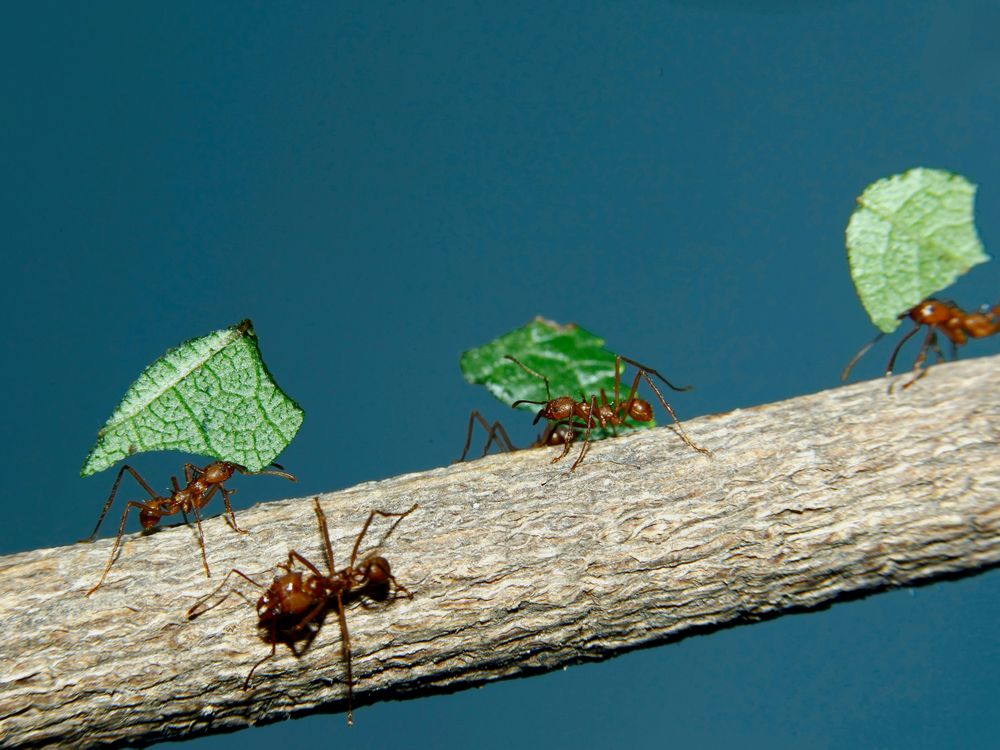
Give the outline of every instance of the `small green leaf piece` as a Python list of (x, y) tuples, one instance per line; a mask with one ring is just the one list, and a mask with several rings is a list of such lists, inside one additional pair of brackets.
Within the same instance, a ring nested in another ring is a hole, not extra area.
[(940, 170), (917, 168), (870, 184), (857, 200), (858, 205), (851, 217), (846, 232), (848, 256), (852, 277), (861, 301), (876, 326), (887, 334), (899, 326), (899, 317), (923, 300), (951, 284), (971, 267), (988, 260), (974, 226), (973, 208), (976, 187), (960, 175)]
[(178, 450), (240, 464), (250, 471), (258, 471), (269, 465), (295, 436), (304, 418), (304, 411), (279, 388), (264, 365), (251, 321), (245, 320), (239, 324), (181, 344), (145, 368), (103, 428), (82, 469), (81, 476), (90, 476), (135, 453), (159, 450)]
[[(521, 399), (543, 403), (548, 400), (544, 382), (527, 372), (505, 357), (508, 353), (549, 379), (552, 398), (568, 395), (577, 398), (599, 395), (603, 388), (610, 403), (614, 396), (615, 372), (615, 354), (604, 348), (604, 340), (574, 324), (561, 325), (539, 317), (522, 327), (504, 335), (483, 346), (464, 352), (460, 360), (460, 367), (466, 380), (471, 383), (484, 385), (498, 400), (509, 405)], [(541, 405), (525, 403), (518, 408), (537, 414)], [(629, 383), (622, 383), (621, 399), (628, 397)], [(596, 427), (592, 439), (603, 437)], [(633, 425), (639, 427), (653, 426), (653, 422)]]

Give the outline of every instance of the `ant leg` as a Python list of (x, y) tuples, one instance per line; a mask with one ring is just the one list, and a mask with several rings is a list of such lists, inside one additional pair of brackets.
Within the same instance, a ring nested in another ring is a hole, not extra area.
[(189, 462), (184, 464), (186, 482), (189, 484), (196, 478), (204, 473), (204, 469)]
[(148, 506), (135, 501), (129, 501), (122, 515), (117, 536), (107, 563), (100, 579), (96, 585), (87, 592), (88, 597), (100, 588), (103, 583), (115, 560), (118, 552), (129, 512), (133, 506), (142, 510)]
[(483, 455), (486, 455), (491, 445), (495, 442), (499, 447), (501, 452), (513, 452), (517, 450), (513, 444), (501, 423), (498, 419), (493, 424), (488, 434), (488, 439), (484, 447)]
[[(285, 567), (290, 571), (292, 562), (296, 560), (309, 569), (312, 573), (321, 578), (327, 578), (313, 563), (295, 550), (289, 550), (288, 561)], [(333, 568), (331, 564), (331, 572), (333, 572)]]
[(157, 494), (138, 472), (128, 465), (123, 465), (119, 471), (108, 498), (103, 508), (98, 521), (91, 535), (85, 541), (89, 542), (94, 540), (103, 521), (115, 498), (121, 482), (124, 472), (128, 471), (140, 485), (154, 500), (159, 498)]
[(940, 347), (937, 341), (936, 333), (933, 328), (928, 328), (928, 331), (922, 344), (914, 363), (913, 369), (916, 374), (912, 378), (902, 385), (903, 390), (908, 388), (926, 375), (927, 371), (925, 364), (927, 356), (928, 350), (933, 347), (940, 354)]
[[(333, 576), (336, 571), (334, 560), (334, 555), (328, 529), (328, 523), (317, 496), (314, 499), (315, 511), (324, 541), (330, 575)], [(320, 575), (313, 565), (307, 561), (304, 563), (313, 570), (318, 575)], [(289, 562), (291, 562), (292, 553), (290, 550), (289, 557)]]
[[(563, 459), (570, 451), (573, 444), (578, 436), (578, 434), (574, 428), (571, 434), (570, 438), (565, 441), (561, 454), (552, 459), (549, 463), (555, 463)], [(573, 424), (572, 417), (567, 422), (567, 424)], [(549, 423), (552, 424), (559, 424), (557, 423)]]
[(391, 526), (389, 530), (383, 538), (381, 544), (385, 541), (403, 519), (418, 508), (419, 504), (415, 504), (405, 512), (399, 513), (386, 512), (381, 510), (375, 510), (371, 511), (358, 536), (353, 547), (349, 565), (350, 568), (354, 568), (361, 543), (369, 528), (372, 522), (377, 515), (388, 518), (397, 518), (398, 520)]
[[(488, 438), (483, 451), (483, 457), (487, 454), (490, 447), (494, 441), (501, 445), (502, 450), (505, 444), (507, 452), (514, 452), (514, 447), (502, 425), (497, 420), (491, 427), (479, 411), (474, 409), (470, 414), (465, 445), (461, 456), (457, 462), (464, 462), (471, 444), (472, 437), (475, 421), (478, 421), (487, 432)], [(502, 445), (497, 437), (498, 431), (503, 440)]]
[(234, 568), (229, 571), (221, 584), (210, 593), (197, 600), (195, 604), (187, 611), (187, 618), (191, 620), (211, 610), (220, 605), (228, 596), (228, 594), (211, 606), (204, 606), (206, 602), (215, 596), (226, 587), (231, 576), (235, 573), (259, 588), (264, 589), (265, 587), (246, 574), (239, 570)]
[(400, 592), (406, 597), (411, 600), (414, 598), (412, 593), (405, 587), (398, 583), (397, 579), (389, 572), (388, 578), (395, 590), (396, 595)]
[[(233, 509), (230, 501), (230, 497), (236, 490), (230, 490), (221, 485), (213, 485), (213, 490), (217, 487), (221, 490), (223, 497), (225, 507), (228, 513), (232, 528), (239, 533), (247, 534), (249, 532), (239, 527), (236, 521)], [(206, 496), (206, 500), (211, 497), (212, 492), (210, 491)]]
[(698, 446), (688, 437), (674, 411), (650, 377), (643, 369), (639, 371), (643, 376), (673, 420), (678, 433), (682, 439), (688, 446), (697, 451), (707, 455), (711, 453), (708, 449)]
[[(195, 516), (201, 550), (203, 558), (203, 562), (207, 577), (211, 577), (209, 566), (207, 560), (207, 555), (205, 547), (203, 533), (200, 518), (199, 510), (197, 505), (193, 505), (192, 508)], [(209, 498), (211, 495), (211, 491), (204, 497)], [(213, 491), (217, 486), (217, 485), (212, 487)]]
[(274, 658), (276, 654), (277, 636), (277, 620), (271, 622), (271, 652), (266, 656), (254, 664), (246, 678), (242, 687), (244, 691), (248, 690), (254, 673), (260, 666), (269, 660)]
[[(601, 405), (602, 409), (605, 407), (610, 407), (609, 402), (608, 404), (606, 393), (604, 388), (601, 388), (600, 392), (601, 398)], [(613, 436), (617, 436), (616, 426), (613, 420), (610, 425)], [(602, 421), (601, 425), (602, 429), (606, 429), (607, 425)]]
[(591, 428), (595, 420), (595, 415), (597, 412), (597, 395), (591, 397), (590, 410), (588, 414), (586, 428), (584, 435), (583, 442), (580, 452), (577, 458), (570, 468), (571, 472), (575, 470), (582, 461), (586, 453), (590, 443)]
[(336, 596), (337, 604), (338, 620), (341, 632), (341, 655), (346, 665), (347, 677), (348, 699), (348, 725), (353, 726), (353, 679), (351, 646), (349, 632), (347, 627), (342, 593), (337, 592)]
[(922, 325), (918, 324), (901, 338), (894, 349), (889, 359), (885, 373), (885, 377), (889, 377), (891, 375), (894, 368), (896, 359), (903, 345), (919, 331)]

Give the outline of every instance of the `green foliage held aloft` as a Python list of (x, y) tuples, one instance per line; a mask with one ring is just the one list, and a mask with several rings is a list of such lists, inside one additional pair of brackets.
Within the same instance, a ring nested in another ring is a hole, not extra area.
[(926, 298), (948, 286), (974, 265), (988, 260), (974, 226), (973, 207), (976, 187), (960, 175), (940, 170), (916, 168), (869, 185), (858, 199), (846, 231), (849, 265), (861, 301), (876, 326), (886, 333), (896, 330), (900, 316)]
[(103, 428), (82, 469), (81, 476), (91, 475), (134, 453), (161, 450), (178, 450), (240, 464), (250, 471), (258, 471), (269, 465), (295, 436), (303, 420), (304, 411), (277, 386), (263, 362), (251, 321), (245, 320), (239, 324), (184, 343), (168, 351), (143, 371)]

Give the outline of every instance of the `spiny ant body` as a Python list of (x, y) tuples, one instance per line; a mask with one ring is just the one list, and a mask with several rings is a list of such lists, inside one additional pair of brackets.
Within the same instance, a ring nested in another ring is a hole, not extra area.
[[(579, 455), (571, 467), (572, 472), (582, 462), (590, 442), (591, 429), (597, 427), (617, 433), (617, 428), (630, 426), (628, 420), (643, 423), (651, 421), (654, 415), (652, 405), (636, 395), (640, 381), (644, 379), (654, 392), (675, 423), (679, 435), (688, 446), (697, 451), (708, 454), (708, 450), (693, 443), (684, 431), (674, 411), (649, 375), (654, 375), (674, 391), (688, 390), (690, 386), (676, 387), (658, 372), (620, 355), (616, 355), (615, 370), (615, 389), (613, 401), (609, 402), (603, 388), (600, 393), (600, 398), (596, 395), (587, 396), (581, 392), (579, 400), (569, 395), (552, 398), (548, 378), (526, 366), (510, 354), (504, 355), (527, 372), (543, 380), (546, 387), (547, 401), (518, 400), (511, 406), (515, 408), (523, 403), (538, 404), (542, 406), (535, 416), (534, 423), (546, 418), (551, 426), (565, 425), (569, 431), (562, 431), (564, 449), (561, 454), (553, 459), (553, 463), (564, 458), (577, 438), (583, 434), (583, 443)], [(633, 365), (637, 370), (627, 399), (621, 400), (622, 362)]]
[[(336, 568), (325, 515), (316, 497), (315, 511), (324, 542), (329, 574), (324, 574), (309, 560), (295, 550), (290, 550), (286, 562), (278, 565), (283, 571), (267, 588), (239, 569), (232, 569), (220, 586), (189, 609), (187, 618), (192, 619), (222, 603), (206, 607), (205, 603), (226, 586), (230, 574), (238, 575), (264, 591), (256, 605), (259, 627), (266, 631), (271, 647), (270, 653), (253, 665), (244, 682), (243, 689), (248, 690), (256, 669), (275, 656), (278, 642), (286, 643), (297, 658), (301, 653), (294, 648), (294, 641), (301, 638), (307, 640), (303, 652), (316, 636), (317, 629), (309, 629), (310, 625), (320, 620), (331, 605), (336, 609), (341, 633), (341, 654), (346, 666), (348, 693), (348, 723), (353, 724), (353, 680), (350, 638), (344, 611), (344, 604), (361, 596), (383, 601), (393, 591), (412, 599), (412, 594), (395, 580), (388, 561), (383, 557), (373, 554), (366, 555), (358, 565), (357, 560), (361, 543), (376, 516), (397, 519), (386, 535), (386, 539), (402, 519), (418, 508), (416, 504), (403, 513), (392, 513), (379, 510), (371, 511), (355, 541), (348, 565), (340, 570)], [(292, 569), (297, 561), (305, 570)]]
[[(899, 316), (900, 321), (908, 317), (915, 326), (903, 336), (893, 350), (886, 367), (885, 376), (891, 376), (898, 355), (903, 345), (926, 326), (927, 332), (913, 366), (915, 375), (901, 387), (906, 389), (926, 374), (925, 362), (929, 351), (933, 349), (939, 361), (945, 358), (937, 339), (938, 332), (950, 340), (953, 356), (957, 355), (957, 349), (971, 338), (984, 338), (1000, 333), (1000, 303), (992, 307), (984, 304), (978, 312), (968, 313), (953, 302), (929, 298)], [(885, 334), (880, 332), (875, 338), (859, 350), (844, 369), (841, 376), (841, 382), (846, 381), (855, 365)]]
[(199, 511), (205, 507), (218, 490), (222, 494), (226, 510), (229, 514), (231, 526), (240, 533), (247, 533), (238, 527), (230, 500), (235, 490), (228, 489), (225, 484), (235, 473), (273, 475), (296, 481), (295, 477), (281, 470), (250, 472), (240, 465), (231, 462), (217, 461), (202, 468), (190, 463), (184, 464), (186, 485), (181, 487), (176, 477), (171, 477), (173, 489), (169, 497), (159, 496), (140, 474), (128, 464), (120, 469), (94, 530), (87, 541), (93, 541), (116, 496), (124, 473), (128, 472), (151, 497), (147, 502), (129, 501), (122, 515), (115, 543), (100, 580), (87, 594), (89, 596), (101, 587), (116, 558), (129, 514), (132, 508), (138, 508), (141, 526), (147, 530), (156, 527), (165, 516), (191, 512), (195, 517), (206, 576), (211, 577), (206, 555)]

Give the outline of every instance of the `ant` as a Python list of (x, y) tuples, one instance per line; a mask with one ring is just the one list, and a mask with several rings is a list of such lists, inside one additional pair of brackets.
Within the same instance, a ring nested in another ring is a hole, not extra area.
[[(321, 620), (331, 603), (335, 602), (341, 633), (341, 655), (346, 665), (348, 694), (348, 725), (353, 725), (353, 681), (350, 638), (344, 612), (345, 601), (364, 596), (383, 602), (393, 590), (411, 599), (413, 595), (396, 580), (386, 559), (373, 553), (367, 555), (356, 565), (360, 545), (375, 517), (397, 518), (384, 539), (393, 531), (400, 521), (419, 507), (417, 503), (404, 513), (394, 513), (372, 510), (354, 542), (349, 564), (340, 570), (336, 570), (326, 517), (316, 497), (315, 511), (325, 546), (329, 575), (325, 575), (310, 561), (295, 550), (289, 550), (287, 561), (278, 565), (283, 572), (267, 588), (240, 570), (233, 568), (220, 587), (197, 602), (187, 613), (188, 619), (193, 619), (220, 604), (221, 600), (208, 608), (204, 604), (226, 586), (229, 576), (235, 573), (264, 591), (256, 605), (260, 628), (267, 630), (272, 650), (252, 667), (243, 684), (243, 690), (248, 690), (254, 673), (265, 662), (275, 657), (278, 641), (286, 642), (296, 658), (308, 648), (319, 629), (308, 629), (308, 625)], [(307, 630), (303, 652), (296, 651), (293, 642)], [(297, 561), (308, 571), (293, 571), (293, 565)]]
[(129, 501), (122, 515), (116, 540), (110, 556), (99, 581), (86, 595), (90, 596), (101, 587), (116, 558), (129, 514), (132, 508), (138, 508), (140, 521), (145, 531), (157, 526), (163, 517), (182, 512), (187, 519), (187, 512), (193, 512), (198, 530), (198, 534), (206, 575), (211, 577), (206, 554), (199, 512), (212, 498), (217, 491), (221, 491), (232, 528), (241, 533), (247, 533), (237, 525), (229, 497), (236, 492), (223, 486), (235, 473), (279, 476), (294, 482), (296, 478), (282, 469), (279, 465), (273, 464), (278, 470), (251, 472), (238, 464), (222, 461), (215, 461), (202, 468), (190, 463), (184, 465), (186, 484), (182, 489), (175, 475), (171, 478), (173, 490), (169, 497), (159, 496), (137, 471), (128, 465), (123, 465), (118, 474), (93, 532), (85, 541), (93, 541), (117, 494), (122, 479), (126, 470), (151, 497), (148, 502)]
[[(923, 327), (927, 326), (927, 332), (912, 368), (917, 374), (901, 387), (906, 389), (924, 376), (928, 370), (924, 367), (929, 350), (933, 349), (940, 361), (945, 358), (937, 339), (938, 331), (950, 340), (953, 358), (957, 356), (957, 349), (971, 338), (984, 338), (1000, 333), (1000, 303), (992, 307), (984, 304), (978, 312), (967, 313), (954, 302), (928, 298), (899, 316), (899, 321), (909, 317), (916, 325), (902, 337), (893, 350), (887, 365), (885, 376), (891, 376), (898, 355), (903, 345)], [(874, 339), (860, 349), (844, 369), (841, 375), (841, 382), (845, 382), (856, 364), (885, 334), (881, 331)]]
[[(570, 471), (575, 470), (583, 460), (590, 442), (591, 429), (598, 424), (603, 431), (610, 427), (613, 434), (617, 434), (616, 428), (630, 426), (626, 420), (642, 423), (653, 421), (654, 413), (650, 403), (636, 396), (640, 380), (645, 379), (673, 420), (681, 438), (690, 448), (708, 455), (708, 450), (693, 443), (684, 431), (674, 411), (650, 377), (654, 375), (674, 391), (687, 391), (692, 386), (676, 387), (657, 371), (621, 355), (616, 355), (615, 366), (615, 389), (613, 401), (609, 403), (605, 391), (601, 389), (599, 402), (595, 394), (588, 399), (582, 392), (579, 402), (571, 396), (552, 397), (548, 378), (526, 366), (511, 354), (505, 356), (530, 374), (540, 378), (545, 382), (547, 401), (518, 400), (512, 404), (513, 409), (523, 403), (542, 405), (535, 417), (533, 424), (544, 418), (554, 425), (567, 425), (570, 431), (561, 454), (552, 460), (553, 464), (565, 457), (578, 436), (583, 433), (583, 446)], [(637, 369), (628, 397), (623, 403), (621, 399), (622, 362), (632, 365)]]
[[(461, 457), (455, 463), (463, 462), (468, 454), (476, 421), (487, 431), (487, 440), (483, 449), (482, 456), (487, 455), (491, 446), (495, 443), (501, 452), (513, 452), (519, 449), (514, 446), (505, 429), (498, 419), (491, 426), (478, 410), (473, 410), (470, 415), (465, 444)], [(563, 445), (573, 441), (577, 436), (573, 427), (566, 423), (549, 422), (544, 430), (533, 443), (525, 447), (529, 449), (544, 446)]]

